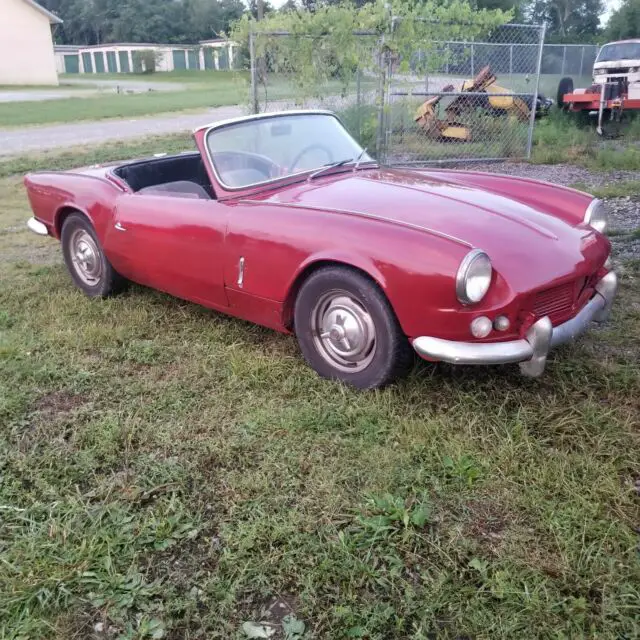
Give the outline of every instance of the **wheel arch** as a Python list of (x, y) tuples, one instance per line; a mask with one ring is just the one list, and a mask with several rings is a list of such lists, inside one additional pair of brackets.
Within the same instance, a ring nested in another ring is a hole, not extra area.
[(57, 238), (61, 238), (62, 228), (65, 220), (72, 214), (77, 213), (83, 215), (93, 226), (93, 221), (86, 211), (83, 211), (81, 208), (74, 204), (64, 204), (57, 209), (54, 216), (54, 231)]
[(293, 326), (295, 301), (304, 282), (314, 273), (324, 268), (337, 266), (349, 268), (369, 279), (378, 286), (393, 308), (386, 289), (386, 279), (375, 264), (367, 260), (344, 256), (318, 256), (302, 264), (288, 288), (283, 306), (283, 313), (282, 318), (284, 327), (291, 332)]

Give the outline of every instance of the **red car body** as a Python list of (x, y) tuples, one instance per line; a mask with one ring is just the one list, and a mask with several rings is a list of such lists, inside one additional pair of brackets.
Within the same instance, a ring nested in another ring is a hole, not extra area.
[[(221, 183), (206, 151), (206, 127), (194, 133), (216, 199), (206, 200), (137, 193), (108, 166), (64, 172), (43, 172), (26, 175), (25, 182), (34, 216), (50, 235), (59, 238), (65, 215), (78, 210), (90, 220), (110, 262), (119, 273), (133, 281), (282, 332), (292, 331), (292, 306), (301, 283), (311, 271), (330, 262), (348, 265), (368, 274), (385, 293), (407, 338), (412, 342), (422, 336), (463, 343), (498, 343), (524, 339), (535, 321), (547, 315), (554, 327), (575, 317), (596, 292), (597, 285), (607, 274), (610, 242), (585, 222), (585, 212), (594, 199), (582, 192), (532, 180), (471, 171), (365, 168), (329, 171), (313, 180), (298, 176), (272, 180), (269, 184), (233, 190)], [(456, 273), (463, 258), (473, 247), (481, 247), (491, 258), (494, 273), (488, 293), (477, 305), (465, 306), (456, 298)], [(478, 315), (508, 317), (509, 330), (493, 331), (485, 338), (474, 338), (469, 323)]]

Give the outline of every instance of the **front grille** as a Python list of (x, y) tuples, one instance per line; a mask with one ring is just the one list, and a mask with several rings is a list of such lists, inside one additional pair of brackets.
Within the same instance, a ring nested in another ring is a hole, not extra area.
[(572, 309), (574, 303), (576, 292), (576, 282), (571, 282), (539, 292), (535, 296), (533, 306), (533, 312), (537, 318), (548, 316), (553, 324), (559, 319), (561, 319), (569, 315)]
[(617, 68), (611, 68), (606, 70), (607, 75), (608, 74), (624, 74), (628, 73), (630, 68), (628, 67), (621, 67)]

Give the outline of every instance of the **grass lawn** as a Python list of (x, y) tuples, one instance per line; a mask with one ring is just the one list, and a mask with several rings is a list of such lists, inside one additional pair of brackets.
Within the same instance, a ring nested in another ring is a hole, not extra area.
[[(129, 82), (168, 82), (200, 84), (209, 84), (219, 77), (224, 77), (229, 75), (229, 71), (206, 70), (207, 71), (193, 70), (178, 70), (167, 72), (159, 72), (151, 74), (141, 73), (110, 73), (88, 74), (59, 74), (59, 81), (63, 83), (69, 80), (79, 81), (106, 80), (110, 80), (120, 81), (124, 83)], [(240, 70), (232, 73), (243, 73)]]
[[(19, 158), (0, 179), (0, 638), (245, 638), (243, 622), (275, 621), (280, 639), (573, 638), (637, 638), (640, 634), (640, 560), (638, 554), (640, 454), (640, 263), (627, 263), (621, 267), (621, 290), (611, 323), (556, 353), (539, 381), (520, 378), (516, 367), (466, 368), (417, 364), (409, 379), (380, 392), (360, 393), (318, 378), (301, 360), (294, 340), (138, 286), (107, 301), (89, 300), (74, 289), (62, 264), (57, 243), (30, 234), (23, 225), (30, 213), (21, 183)], [(187, 141), (176, 137), (137, 142), (127, 149), (87, 150), (49, 157), (58, 169), (123, 152), (149, 152), (166, 143), (180, 146)]]
[[(146, 75), (125, 74), (124, 80), (120, 74), (103, 74), (90, 78), (122, 80), (123, 93), (106, 92), (86, 97), (38, 101), (0, 103), (0, 128), (30, 125), (40, 125), (112, 118), (130, 118), (191, 110), (202, 110), (218, 106), (241, 104), (248, 104), (249, 94), (248, 73), (243, 71), (235, 72), (186, 72)], [(186, 87), (181, 90), (126, 93), (126, 85), (134, 79), (138, 81), (183, 83)], [(295, 87), (288, 78), (271, 78), (268, 88), (267, 95), (269, 101), (291, 98), (295, 93)], [(338, 81), (331, 81), (325, 89), (330, 93), (339, 93), (340, 87)], [(265, 91), (261, 86), (259, 96), (261, 103), (265, 101)], [(363, 82), (363, 90), (374, 86), (372, 81)]]
[(225, 72), (202, 72), (200, 83), (191, 85), (186, 89), (178, 91), (152, 91), (144, 93), (107, 93), (80, 99), (75, 98), (29, 102), (14, 102), (0, 103), (0, 126), (11, 127), (35, 124), (46, 124), (110, 118), (129, 118), (155, 114), (196, 109), (203, 109), (224, 105), (245, 103), (248, 99), (248, 90), (246, 80), (246, 74)]

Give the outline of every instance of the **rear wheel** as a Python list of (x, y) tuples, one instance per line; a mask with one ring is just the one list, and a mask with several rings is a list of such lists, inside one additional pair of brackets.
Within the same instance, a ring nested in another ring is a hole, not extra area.
[(359, 388), (366, 389), (384, 386), (407, 372), (413, 361), (413, 352), (406, 337), (402, 332), (391, 306), (378, 286), (364, 275), (348, 267), (336, 266), (321, 269), (312, 274), (303, 284), (296, 300), (294, 314), (295, 331), (303, 354), (309, 365), (323, 377), (340, 380)]
[(61, 234), (61, 242), (65, 263), (75, 284), (89, 297), (105, 297), (120, 291), (127, 281), (115, 271), (106, 257), (92, 225), (88, 219), (81, 213), (72, 213), (64, 221)]
[(557, 104), (560, 109), (566, 110), (567, 108), (563, 101), (564, 95), (568, 94), (573, 93), (574, 87), (573, 81), (571, 77), (565, 77), (560, 80), (558, 87), (557, 94)]

